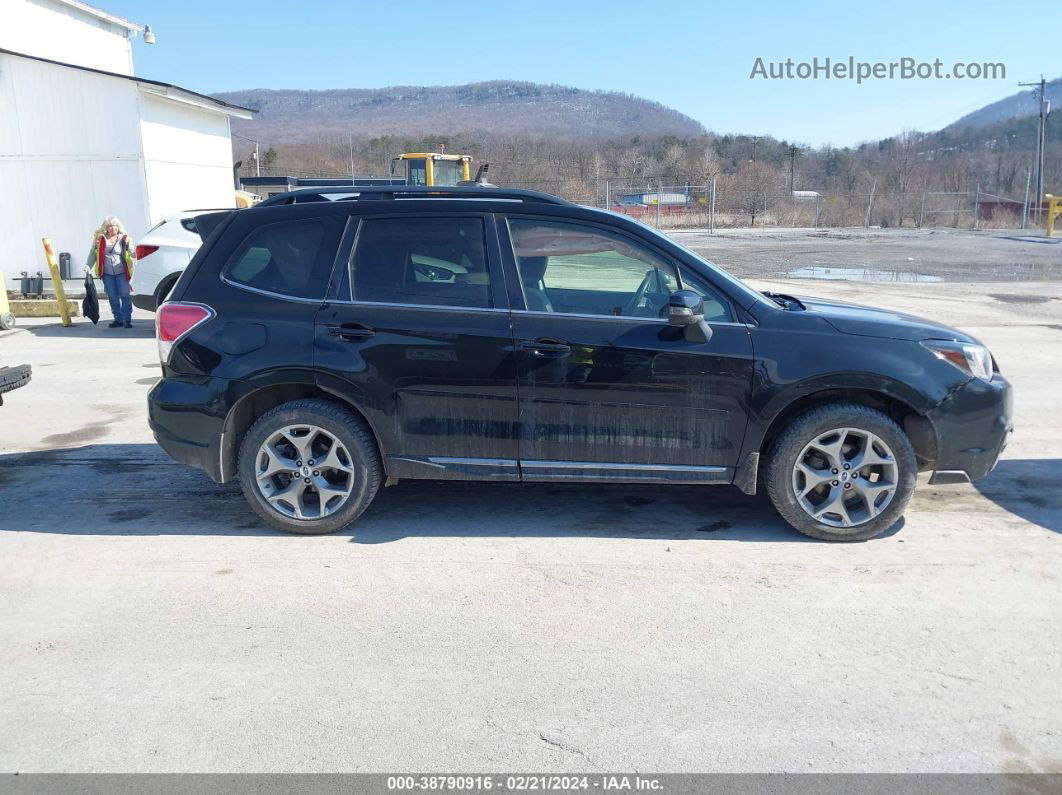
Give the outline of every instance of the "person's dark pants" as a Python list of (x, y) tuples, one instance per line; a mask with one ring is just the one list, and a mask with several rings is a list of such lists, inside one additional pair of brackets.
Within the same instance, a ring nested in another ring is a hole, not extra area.
[(130, 294), (130, 285), (124, 274), (110, 274), (104, 273), (102, 277), (105, 289), (115, 321), (123, 323), (131, 322), (132, 304)]

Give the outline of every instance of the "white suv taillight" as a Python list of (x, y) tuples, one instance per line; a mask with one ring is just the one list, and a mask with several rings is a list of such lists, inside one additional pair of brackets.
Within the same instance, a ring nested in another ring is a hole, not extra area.
[(173, 345), (196, 327), (214, 316), (214, 310), (203, 304), (180, 302), (164, 302), (156, 311), (156, 333), (160, 362), (167, 365)]

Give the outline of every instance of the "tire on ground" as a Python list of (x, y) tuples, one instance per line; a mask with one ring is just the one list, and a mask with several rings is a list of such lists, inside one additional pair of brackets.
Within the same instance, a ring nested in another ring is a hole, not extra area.
[[(855, 403), (839, 403), (818, 407), (794, 418), (771, 445), (766, 464), (766, 488), (774, 506), (786, 521), (801, 533), (820, 540), (839, 541), (862, 541), (875, 537), (893, 525), (904, 512), (916, 485), (917, 463), (913, 448), (907, 436), (895, 422), (880, 411)], [(897, 487), (890, 503), (880, 514), (864, 523), (847, 528), (833, 526), (816, 520), (801, 507), (793, 488), (793, 468), (804, 447), (824, 433), (837, 428), (852, 428), (873, 432), (891, 448), (897, 465)]]
[[(318, 399), (298, 399), (280, 405), (262, 415), (246, 433), (240, 447), (237, 469), (239, 482), (246, 500), (258, 515), (272, 526), (291, 533), (315, 535), (331, 533), (344, 527), (359, 517), (372, 501), (380, 485), (382, 468), (373, 435), (364, 422), (350, 410), (330, 401)], [(332, 434), (343, 443), (351, 458), (354, 482), (352, 491), (341, 508), (334, 513), (319, 519), (298, 519), (283, 515), (269, 503), (258, 488), (255, 471), (259, 449), (273, 433), (284, 427), (300, 424), (313, 424)]]

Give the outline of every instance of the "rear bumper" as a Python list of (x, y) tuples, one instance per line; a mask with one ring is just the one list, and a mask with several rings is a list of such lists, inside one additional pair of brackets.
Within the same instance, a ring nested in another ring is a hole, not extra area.
[(154, 294), (133, 294), (131, 297), (132, 304), (139, 309), (155, 312), (157, 308), (157, 303)]
[(226, 403), (224, 399), (230, 383), (227, 379), (205, 379), (200, 384), (173, 379), (161, 379), (148, 393), (148, 411), (149, 425), (158, 444), (176, 461), (203, 470), (214, 481), (223, 483), (223, 437)]
[(937, 455), (932, 483), (950, 483), (977, 480), (993, 470), (1008, 442), (1013, 429), (1012, 388), (1007, 380), (996, 374), (990, 383), (974, 377), (927, 415), (937, 434)]

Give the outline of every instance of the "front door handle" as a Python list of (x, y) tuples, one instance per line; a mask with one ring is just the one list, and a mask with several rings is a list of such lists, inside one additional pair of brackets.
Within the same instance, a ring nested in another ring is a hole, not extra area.
[(525, 341), (520, 343), (520, 349), (531, 351), (540, 356), (562, 357), (570, 353), (571, 349), (570, 345), (560, 340), (549, 338), (541, 338), (531, 341)]
[(327, 333), (331, 336), (335, 336), (347, 341), (360, 341), (368, 339), (374, 336), (374, 330), (368, 327), (362, 326), (358, 324), (345, 324), (341, 325), (327, 326)]

